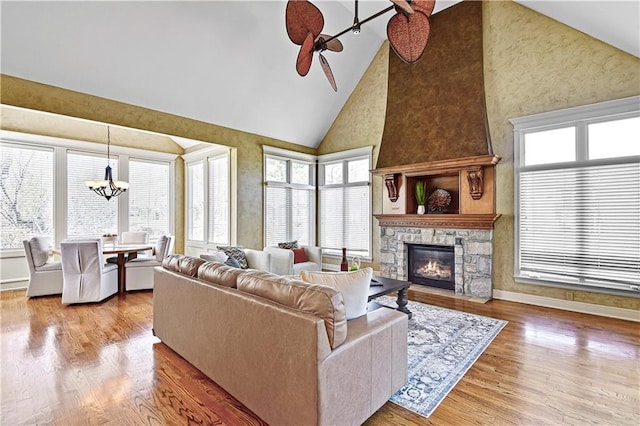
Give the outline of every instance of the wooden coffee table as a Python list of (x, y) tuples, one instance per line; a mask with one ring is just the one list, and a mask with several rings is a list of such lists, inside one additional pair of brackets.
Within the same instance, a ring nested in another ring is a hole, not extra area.
[(397, 310), (403, 312), (408, 315), (410, 320), (412, 316), (411, 312), (407, 307), (407, 290), (411, 284), (411, 282), (398, 280), (376, 276), (373, 276), (371, 282), (368, 295), (368, 300), (369, 302), (381, 296), (396, 292), (398, 293), (396, 302), (397, 304)]

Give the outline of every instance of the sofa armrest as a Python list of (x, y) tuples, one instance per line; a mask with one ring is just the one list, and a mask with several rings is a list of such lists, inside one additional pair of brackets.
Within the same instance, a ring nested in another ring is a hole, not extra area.
[(322, 270), (322, 249), (321, 247), (313, 246), (303, 246), (305, 250), (308, 262), (313, 262), (319, 265), (319, 270)]
[(271, 264), (271, 257), (270, 253), (264, 251), (251, 249), (244, 249), (245, 254), (249, 268), (270, 272)]
[(289, 275), (293, 275), (294, 256), (292, 251), (288, 249), (280, 249), (282, 248), (268, 246), (264, 248), (264, 251), (270, 254), (271, 258), (271, 272), (281, 276)]

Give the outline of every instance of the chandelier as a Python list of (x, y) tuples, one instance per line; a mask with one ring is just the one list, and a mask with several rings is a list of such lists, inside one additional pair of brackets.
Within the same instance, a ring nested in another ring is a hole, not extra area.
[(387, 26), (387, 37), (391, 47), (398, 57), (406, 63), (415, 63), (420, 59), (426, 47), (430, 31), (430, 23), (429, 19), (435, 6), (435, 0), (390, 0), (392, 5), (362, 20), (358, 19), (358, 0), (355, 0), (355, 13), (353, 24), (342, 31), (332, 36), (321, 33), (324, 25), (324, 18), (320, 10), (307, 0), (291, 0), (287, 2), (286, 13), (286, 27), (289, 38), (295, 44), (301, 46), (296, 63), (296, 70), (300, 76), (306, 76), (309, 71), (314, 53), (318, 53), (321, 66), (333, 90), (337, 92), (337, 86), (329, 64), (322, 52), (327, 51), (340, 52), (344, 49), (338, 38), (350, 31), (354, 34), (359, 34), (362, 25), (394, 9), (395, 13), (389, 20)]
[(109, 164), (110, 162), (110, 129), (107, 125), (107, 163), (104, 180), (89, 180), (84, 182), (87, 187), (99, 195), (104, 197), (108, 200), (119, 195), (124, 192), (129, 188), (129, 183), (122, 181), (114, 181), (112, 175), (112, 170)]

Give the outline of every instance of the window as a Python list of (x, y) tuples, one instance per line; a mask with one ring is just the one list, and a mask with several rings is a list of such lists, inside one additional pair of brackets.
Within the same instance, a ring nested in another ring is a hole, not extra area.
[(2, 212), (0, 238), (0, 251), (22, 250), (22, 241), (38, 234), (47, 237), (51, 246), (57, 246), (61, 241), (70, 238), (101, 235), (108, 232), (119, 233), (125, 230), (147, 230), (153, 235), (173, 232), (173, 172), (175, 155), (121, 147), (111, 147), (111, 165), (114, 177), (128, 181), (131, 185), (126, 193), (108, 200), (90, 191), (83, 182), (87, 180), (103, 179), (107, 162), (105, 146), (101, 144), (26, 134), (1, 130), (0, 155), (1, 176), (0, 193)]
[(320, 177), (319, 194), (320, 203), (319, 220), (320, 244), (328, 254), (341, 254), (341, 248), (346, 247), (348, 255), (357, 255), (367, 258), (371, 258), (371, 191), (370, 186), (371, 148), (364, 148), (319, 157), (319, 173)]
[[(73, 238), (91, 235), (102, 235), (106, 233), (118, 233), (118, 206), (120, 198), (115, 197), (108, 200), (90, 191), (83, 182), (87, 180), (97, 180), (104, 179), (104, 173), (107, 163), (105, 156), (73, 152), (68, 152), (67, 157), (67, 237)], [(117, 156), (113, 156), (110, 164), (114, 178), (119, 177)]]
[(623, 294), (640, 291), (640, 146), (637, 142), (640, 131), (639, 97), (620, 100), (516, 119), (512, 120), (515, 138), (516, 221), (515, 268), (516, 280), (520, 282)]
[(0, 249), (22, 249), (22, 240), (29, 239), (35, 235), (46, 236), (53, 246), (54, 232), (53, 205), (54, 197), (54, 153), (53, 149), (7, 143), (3, 141), (0, 145), (0, 198), (1, 206), (0, 229)]
[(186, 224), (187, 242), (186, 253), (196, 255), (220, 245), (232, 245), (231, 182), (230, 149), (217, 146), (214, 148), (196, 151), (183, 155), (186, 162)]
[(315, 172), (314, 161), (315, 157), (265, 146), (264, 173), (264, 179), (266, 184), (265, 195), (265, 246), (275, 245), (280, 242), (297, 240), (300, 245), (315, 245)]
[(130, 187), (128, 191), (129, 197), (129, 219), (128, 230), (133, 231), (147, 231), (152, 240), (168, 232), (171, 227), (171, 201), (168, 197), (171, 193), (170, 188), (171, 164), (166, 162), (154, 162), (146, 160), (129, 159), (129, 181)]

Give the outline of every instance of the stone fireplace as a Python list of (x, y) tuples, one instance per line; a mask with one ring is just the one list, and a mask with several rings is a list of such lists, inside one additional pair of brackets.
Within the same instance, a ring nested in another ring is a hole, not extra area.
[(487, 230), (426, 228), (383, 226), (381, 230), (380, 247), (380, 272), (382, 276), (396, 279), (409, 281), (409, 269), (408, 246), (412, 244), (451, 246), (454, 250), (454, 287), (455, 294), (484, 298), (492, 298), (492, 264), (493, 230)]

